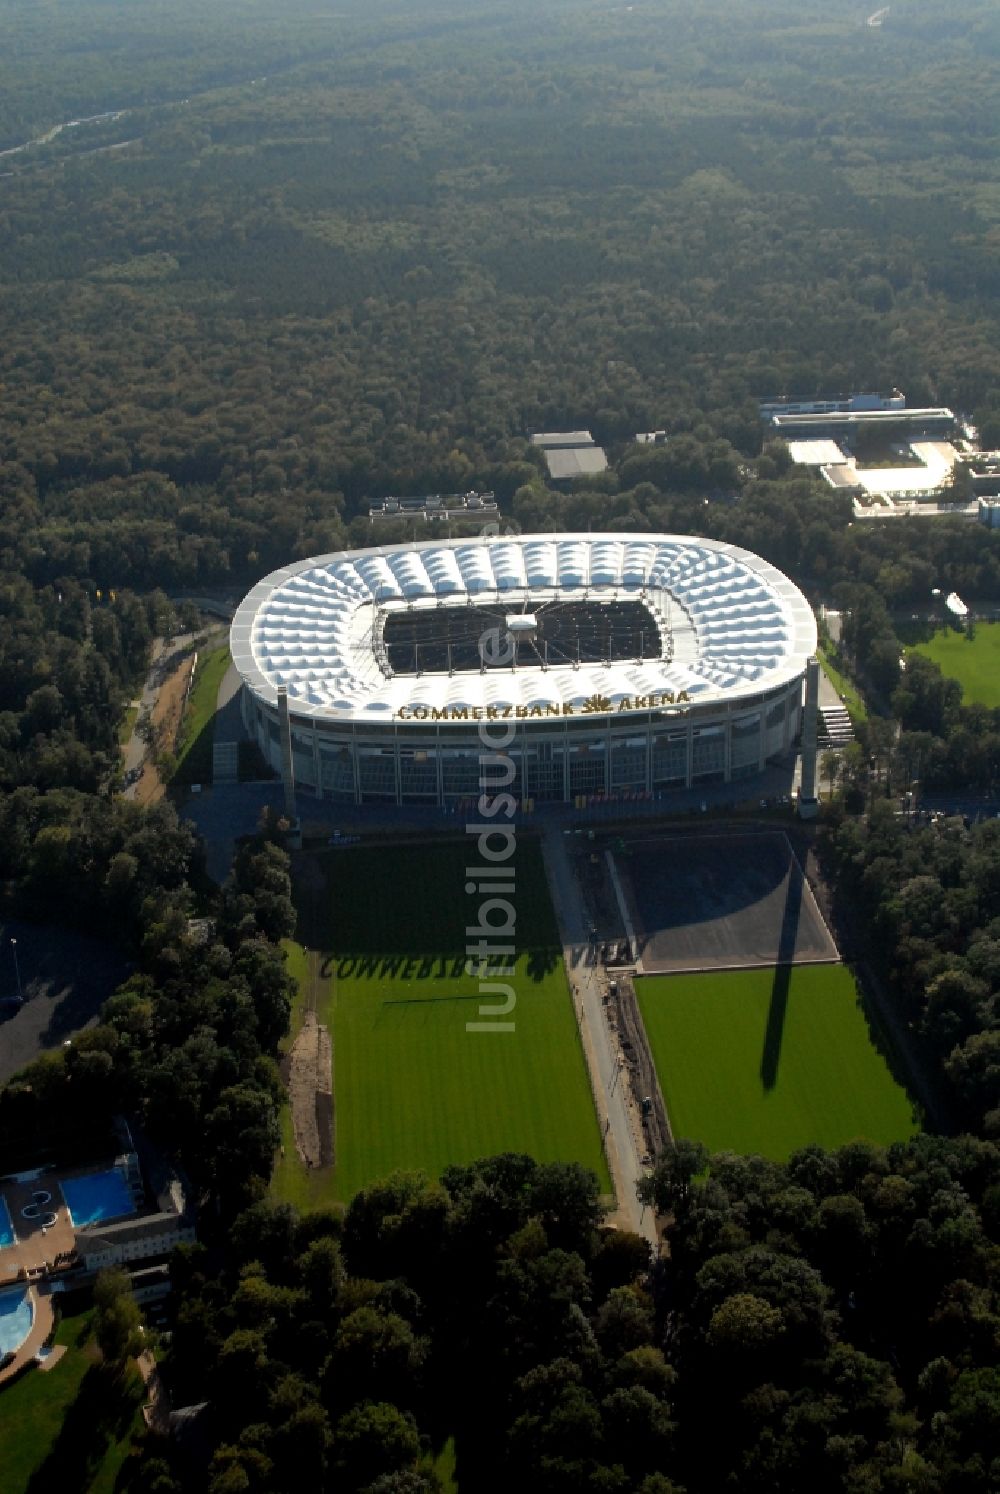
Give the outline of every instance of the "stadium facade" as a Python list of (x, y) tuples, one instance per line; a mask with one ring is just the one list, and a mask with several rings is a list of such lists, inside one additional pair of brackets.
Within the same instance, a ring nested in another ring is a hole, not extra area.
[(791, 581), (767, 562), (737, 547), (699, 538), (637, 534), (488, 537), (391, 545), (307, 559), (266, 576), (245, 598), (232, 621), (232, 656), (243, 679), (242, 719), (267, 761), (299, 790), (346, 804), (452, 804), (479, 794), (482, 756), (489, 742), (511, 755), (516, 775), (508, 791), (525, 800), (572, 802), (585, 795), (641, 796), (704, 783), (750, 779), (788, 752), (801, 728), (803, 676), (818, 639), (812, 608)]

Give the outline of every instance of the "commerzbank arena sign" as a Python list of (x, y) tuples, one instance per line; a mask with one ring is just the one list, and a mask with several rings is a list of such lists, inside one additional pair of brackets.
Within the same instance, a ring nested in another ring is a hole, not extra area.
[(439, 708), (423, 705), (401, 706), (393, 715), (400, 721), (485, 721), (555, 717), (559, 718), (578, 715), (603, 715), (659, 709), (678, 709), (690, 703), (689, 692), (682, 690), (678, 692), (665, 691), (646, 695), (623, 696), (615, 704), (609, 696), (595, 694), (585, 699), (578, 708), (573, 702), (554, 702), (543, 705), (465, 706), (447, 706)]

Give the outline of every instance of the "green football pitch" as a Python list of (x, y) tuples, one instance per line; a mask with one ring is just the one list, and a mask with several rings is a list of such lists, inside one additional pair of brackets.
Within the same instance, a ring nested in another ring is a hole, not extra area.
[[(466, 865), (477, 860), (472, 838), (463, 843), (344, 850), (315, 857), (309, 890), (299, 890), (299, 937), (305, 942), (319, 1016), (333, 1031), (335, 1164), (327, 1185), (336, 1199), (348, 1200), (359, 1188), (398, 1169), (420, 1169), (436, 1177), (445, 1166), (508, 1150), (525, 1151), (540, 1160), (578, 1161), (596, 1172), (605, 1191), (611, 1187), (538, 845), (521, 841), (515, 858), (516, 962), (514, 1010), (499, 1020), (514, 1022), (514, 1031), (468, 1032), (466, 1023), (480, 1021), (480, 997), (477, 978), (465, 974), (466, 925), (476, 922), (480, 896), (465, 894)], [(302, 1202), (317, 1201), (319, 1179), (297, 1180), (287, 1152), (275, 1175), (278, 1194)]]
[(971, 639), (962, 631), (949, 627), (939, 629), (928, 640), (913, 645), (913, 651), (921, 653), (938, 664), (943, 674), (958, 681), (963, 686), (963, 703), (978, 703), (991, 707), (1000, 706), (1000, 623), (977, 622)]
[(912, 1104), (872, 1041), (852, 974), (840, 964), (645, 977), (636, 982), (637, 995), (674, 1134), (703, 1141), (712, 1151), (731, 1150), (785, 1160), (793, 1150), (813, 1142), (831, 1149), (860, 1136), (882, 1145), (907, 1138), (919, 1129)]

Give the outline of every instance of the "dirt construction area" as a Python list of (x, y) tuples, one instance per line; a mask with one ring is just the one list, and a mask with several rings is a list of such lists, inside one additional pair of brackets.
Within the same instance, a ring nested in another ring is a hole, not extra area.
[(287, 1081), (296, 1149), (303, 1163), (311, 1168), (332, 1166), (333, 1161), (333, 1141), (332, 1048), (329, 1030), (318, 1021), (314, 1010), (305, 1013), (302, 1027), (293, 1045), (287, 1060)]
[(637, 967), (643, 974), (834, 961), (840, 956), (787, 836), (782, 831), (762, 831), (739, 835), (687, 836), (632, 839), (613, 855), (624, 919), (636, 944)]
[[(166, 674), (150, 714), (151, 722), (156, 740), (166, 748), (173, 750), (180, 728), (196, 655), (190, 653)], [(146, 756), (143, 761), (141, 775), (136, 784), (134, 798), (141, 804), (151, 804), (162, 798), (166, 790), (150, 757)]]
[[(319, 1020), (317, 1009), (317, 981), (318, 957), (314, 952), (307, 955), (306, 999), (301, 1026), (281, 1067), (287, 1087), (296, 1150), (304, 1165), (311, 1169), (332, 1168), (335, 1158), (332, 1038), (329, 1027)], [(307, 938), (314, 938), (318, 917), (318, 901), (326, 892), (326, 879), (317, 858), (313, 854), (299, 852), (293, 856), (293, 877), (303, 905), (301, 914)]]

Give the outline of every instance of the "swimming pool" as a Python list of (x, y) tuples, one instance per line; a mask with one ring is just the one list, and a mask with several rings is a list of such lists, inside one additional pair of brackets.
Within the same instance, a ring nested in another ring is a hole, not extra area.
[(75, 1228), (107, 1220), (120, 1218), (136, 1213), (130, 1190), (121, 1171), (114, 1167), (109, 1171), (63, 1179), (60, 1185)]
[(9, 1211), (4, 1195), (0, 1195), (0, 1249), (11, 1246), (15, 1243), (15, 1236)]
[(22, 1288), (15, 1291), (0, 1293), (0, 1358), (17, 1350), (28, 1336), (33, 1322), (33, 1309), (27, 1288)]

